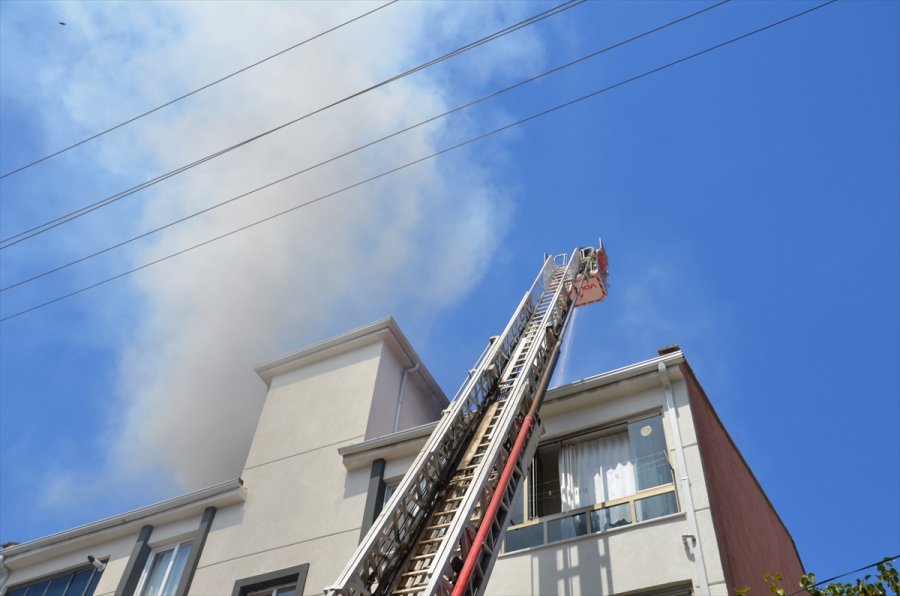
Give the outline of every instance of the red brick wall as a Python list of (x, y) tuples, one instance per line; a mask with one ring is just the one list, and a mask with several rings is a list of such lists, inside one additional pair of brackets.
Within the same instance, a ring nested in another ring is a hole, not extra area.
[(762, 596), (770, 593), (761, 576), (767, 572), (777, 572), (784, 576), (783, 586), (790, 592), (799, 587), (799, 579), (803, 572), (803, 567), (792, 538), (745, 461), (729, 436), (689, 366), (685, 362), (680, 367), (686, 383), (711, 506), (711, 511), (729, 592), (736, 587), (751, 586), (750, 596)]

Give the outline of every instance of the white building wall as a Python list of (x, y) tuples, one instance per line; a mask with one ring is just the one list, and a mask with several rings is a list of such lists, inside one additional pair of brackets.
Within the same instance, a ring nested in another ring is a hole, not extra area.
[(368, 410), (368, 422), (365, 435), (365, 441), (407, 429), (437, 419), (446, 403), (442, 395), (436, 393), (423, 379), (424, 368), (416, 366), (406, 354), (385, 342), (382, 347), (377, 380), (371, 404)]
[[(672, 382), (674, 399), (687, 469), (697, 524), (698, 538), (701, 544), (710, 595), (728, 595), (730, 591), (727, 587), (716, 535), (712, 520), (709, 496), (697, 438), (690, 410), (687, 389), (679, 371), (670, 367), (668, 373)], [(682, 488), (679, 482), (679, 491), (681, 494)], [(681, 502), (685, 501), (682, 495)]]
[[(650, 412), (660, 412), (679, 499), (679, 514), (577, 538), (500, 555), (485, 592), (489, 595), (560, 594), (613, 594), (690, 582), (696, 594), (702, 594), (699, 572), (694, 551), (682, 536), (691, 533), (681, 481), (683, 471), (678, 468), (677, 445), (671, 429), (665, 390), (654, 366), (650, 372), (607, 384), (587, 385), (582, 391), (562, 388), (549, 394), (541, 413), (544, 443), (613, 424)], [(704, 568), (711, 595), (728, 594), (709, 510), (709, 501), (685, 386), (677, 369), (669, 368), (676, 414), (705, 562)], [(399, 479), (413, 460), (409, 455), (391, 457), (390, 448), (378, 447), (378, 456), (386, 459), (385, 477), (389, 482)]]
[(690, 561), (687, 562), (680, 535), (688, 530), (683, 514), (665, 518), (554, 544), (502, 555), (495, 566), (485, 593), (490, 596), (535, 594), (582, 595), (614, 594), (692, 579)]
[[(414, 452), (425, 440), (428, 427), (412, 428), (438, 418), (446, 402), (427, 370), (408, 374), (399, 428), (397, 440), (382, 436), (393, 431), (402, 372), (418, 361), (391, 321), (356, 331), (349, 340), (330, 340), (322, 350), (306, 349), (264, 367), (269, 389), (244, 469), (240, 497), (216, 501), (217, 510), (189, 592), (198, 595), (231, 595), (235, 581), (309, 563), (304, 594), (317, 594), (336, 579), (358, 543), (370, 481), (372, 460), (385, 458), (384, 481), (398, 481), (414, 459)], [(681, 471), (662, 382), (653, 364), (639, 372), (616, 372), (551, 391), (541, 413), (544, 443), (654, 412), (661, 413), (681, 511), (666, 517), (556, 543), (500, 555), (487, 588), (486, 594), (612, 594), (689, 581), (700, 594), (699, 572), (693, 549), (683, 539), (695, 514), (711, 594), (727, 594), (686, 387), (677, 368), (669, 368), (686, 469)], [(132, 521), (128, 525), (33, 549), (11, 560), (9, 586), (83, 565), (87, 554), (110, 559), (96, 595), (113, 595), (131, 554), (142, 522)], [(182, 511), (155, 514), (150, 547), (161, 547), (193, 536), (207, 502), (198, 500)], [(695, 511), (685, 511), (686, 500), (679, 478), (687, 474)]]
[[(701, 593), (700, 571), (697, 567), (695, 553), (682, 537), (691, 533), (685, 499), (679, 481), (684, 472), (678, 468), (677, 445), (670, 426), (670, 413), (666, 406), (666, 394), (656, 372), (640, 377), (575, 393), (550, 395), (541, 412), (544, 430), (543, 442), (598, 428), (651, 411), (660, 411), (679, 498), (680, 513), (674, 515), (565, 541), (502, 554), (495, 565), (486, 591), (487, 595), (520, 594), (613, 594), (690, 581), (696, 593)], [(671, 369), (677, 418), (694, 505), (710, 594), (728, 594), (709, 511), (709, 502), (684, 384)]]
[(384, 348), (383, 342), (377, 341), (325, 360), (312, 363), (273, 377), (242, 477), (249, 492), (245, 503), (217, 513), (190, 590), (191, 594), (231, 594), (235, 580), (310, 562), (305, 593), (319, 593), (325, 584), (333, 580), (357, 543), (362, 519), (368, 481), (368, 470), (346, 472), (337, 448), (363, 439)]

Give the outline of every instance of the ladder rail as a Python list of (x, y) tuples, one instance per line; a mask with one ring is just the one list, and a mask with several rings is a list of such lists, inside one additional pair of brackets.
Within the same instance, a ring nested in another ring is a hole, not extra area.
[[(497, 380), (509, 362), (545, 292), (548, 283), (559, 264), (560, 255), (553, 259), (547, 259), (531, 287), (525, 294), (502, 334), (484, 352), (475, 371), (466, 380), (401, 483), (342, 572), (337, 582), (325, 590), (330, 594), (363, 595), (383, 592), (398, 569), (427, 515), (447, 474), (453, 472), (457, 452), (464, 447), (473, 422), (483, 411), (490, 400)], [(566, 284), (560, 283), (557, 292)]]
[(503, 474), (490, 499), (487, 512), (479, 527), (478, 532), (453, 588), (452, 596), (482, 596), (487, 586), (487, 580), (497, 559), (500, 542), (511, 520), (510, 508), (525, 473), (525, 464), (533, 459), (541, 434), (540, 408), (547, 391), (561, 348), (561, 337), (568, 327), (586, 279), (583, 275), (573, 290), (571, 302), (563, 317), (559, 334), (552, 340), (546, 365), (540, 371), (539, 379), (525, 418), (518, 428), (515, 446), (524, 445), (524, 449), (510, 455), (505, 465)]
[[(466, 506), (461, 507), (464, 513), (460, 514), (460, 503), (467, 495), (471, 495), (471, 486), (476, 470), (481, 469), (486, 453), (499, 439), (495, 435), (500, 432), (495, 427), (502, 414), (512, 408), (504, 397), (510, 392), (501, 390), (503, 385), (513, 384), (526, 360), (525, 355), (539, 333), (544, 315), (550, 307), (563, 273), (562, 267), (550, 277), (556, 285), (547, 288), (531, 318), (525, 332), (504, 372), (487, 415), (478, 425), (478, 429), (471, 439), (463, 459), (458, 462), (452, 477), (437, 499), (423, 533), (418, 536), (391, 589), (396, 594), (421, 594), (432, 579), (439, 583), (442, 591), (449, 591), (453, 576), (448, 573), (442, 573), (435, 578), (435, 571), (441, 567), (440, 551), (448, 539), (446, 530), (457, 520), (475, 517), (490, 497), (490, 490), (485, 491), (477, 501), (476, 508), (470, 515)], [(495, 466), (504, 464), (505, 458), (487, 458)], [(499, 470), (495, 470), (491, 477), (499, 476)]]
[[(526, 443), (526, 447), (520, 456), (516, 471), (507, 488), (508, 493), (507, 497), (511, 505), (517, 491), (522, 489), (524, 478), (527, 473), (527, 467), (522, 467), (522, 462), (529, 462), (534, 458), (543, 430), (539, 416), (535, 416), (534, 424), (531, 430), (531, 434)], [(477, 596), (482, 596), (487, 586), (487, 580), (499, 556), (492, 555), (486, 566), (478, 569), (482, 579), (473, 590), (471, 580), (461, 587), (462, 593)], [(497, 534), (498, 539), (504, 536), (512, 518), (508, 510), (501, 521)], [(499, 546), (496, 541), (488, 546), (495, 551), (499, 550)]]
[[(479, 507), (485, 511), (493, 491), (488, 482), (493, 475), (499, 476), (503, 467), (499, 453), (510, 440), (514, 441), (517, 430), (514, 423), (530, 406), (537, 383), (548, 365), (552, 350), (547, 334), (549, 327), (559, 337), (567, 313), (575, 305), (571, 294), (576, 277), (582, 265), (575, 252), (566, 264), (564, 272), (558, 283), (551, 300), (539, 323), (530, 322), (531, 330), (535, 335), (525, 354), (524, 364), (518, 372), (504, 371), (504, 379), (516, 376), (512, 386), (508, 389), (506, 406), (495, 429), (496, 435), (480, 464), (452, 523), (444, 535), (444, 539), (436, 554), (429, 582), (424, 594), (447, 593), (445, 578), (454, 577), (453, 560), (459, 550), (463, 559), (467, 556), (469, 534), (478, 529), (471, 524), (472, 513)], [(511, 360), (511, 364), (514, 368), (517, 360)]]

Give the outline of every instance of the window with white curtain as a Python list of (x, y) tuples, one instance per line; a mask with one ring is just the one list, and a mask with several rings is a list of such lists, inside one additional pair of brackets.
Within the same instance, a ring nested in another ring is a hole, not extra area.
[(584, 506), (632, 495), (635, 491), (634, 465), (631, 459), (627, 432), (622, 432), (608, 436), (560, 445), (558, 459), (561, 511), (570, 511)]
[(510, 529), (507, 534), (507, 550), (514, 550), (615, 528), (668, 515), (678, 511), (672, 470), (669, 464), (661, 414), (637, 417), (638, 418), (541, 445), (538, 449), (532, 464), (528, 480), (516, 496), (511, 512)]
[(530, 483), (529, 519), (567, 511), (632, 495), (641, 490), (672, 482), (672, 475), (667, 456), (665, 439), (660, 414), (540, 446), (535, 457)]

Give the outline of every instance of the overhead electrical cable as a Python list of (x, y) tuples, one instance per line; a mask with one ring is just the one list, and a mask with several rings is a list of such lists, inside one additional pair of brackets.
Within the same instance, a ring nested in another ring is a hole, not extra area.
[(471, 50), (581, 4), (587, 0), (568, 0), (561, 4), (511, 25), (493, 33), (363, 89), (303, 115), (190, 163), (69, 213), (1, 240), (0, 250), (8, 248), (124, 198), (211, 160), (341, 104)]
[(732, 44), (806, 15), (837, 2), (837, 0), (828, 1), (715, 45), (634, 76), (523, 118), (391, 169), (258, 220), (244, 225), (222, 234), (115, 275), (1, 318), (0, 323), (69, 298), (212, 243), (305, 207), (319, 202), (455, 150), (469, 145), (507, 130), (548, 115), (628, 84), (637, 81)]
[(717, 3), (709, 6), (593, 52), (530, 77), (429, 118), (384, 136), (255, 188), (137, 235), (84, 256), (1, 288), (0, 293), (29, 283), (119, 248), (218, 208), (236, 201), (358, 152), (422, 126), (458, 112), (540, 79), (576, 65), (690, 19), (730, 2), (732, 0), (722, 0)]
[(383, 9), (400, 0), (390, 0), (384, 4), (341, 23), (293, 45), (242, 68), (162, 104), (72, 144), (17, 168), (0, 175), (0, 179), (13, 175), (107, 134), (205, 90), (275, 58), (324, 36)]
[[(816, 582), (812, 587), (816, 587), (833, 581), (840, 578), (886, 563), (893, 561), (900, 558), (900, 555), (896, 555), (892, 557), (886, 557), (881, 560), (851, 571), (846, 572), (830, 578)], [(790, 594), (789, 596), (795, 596), (799, 594), (809, 593), (806, 588), (802, 588)]]

